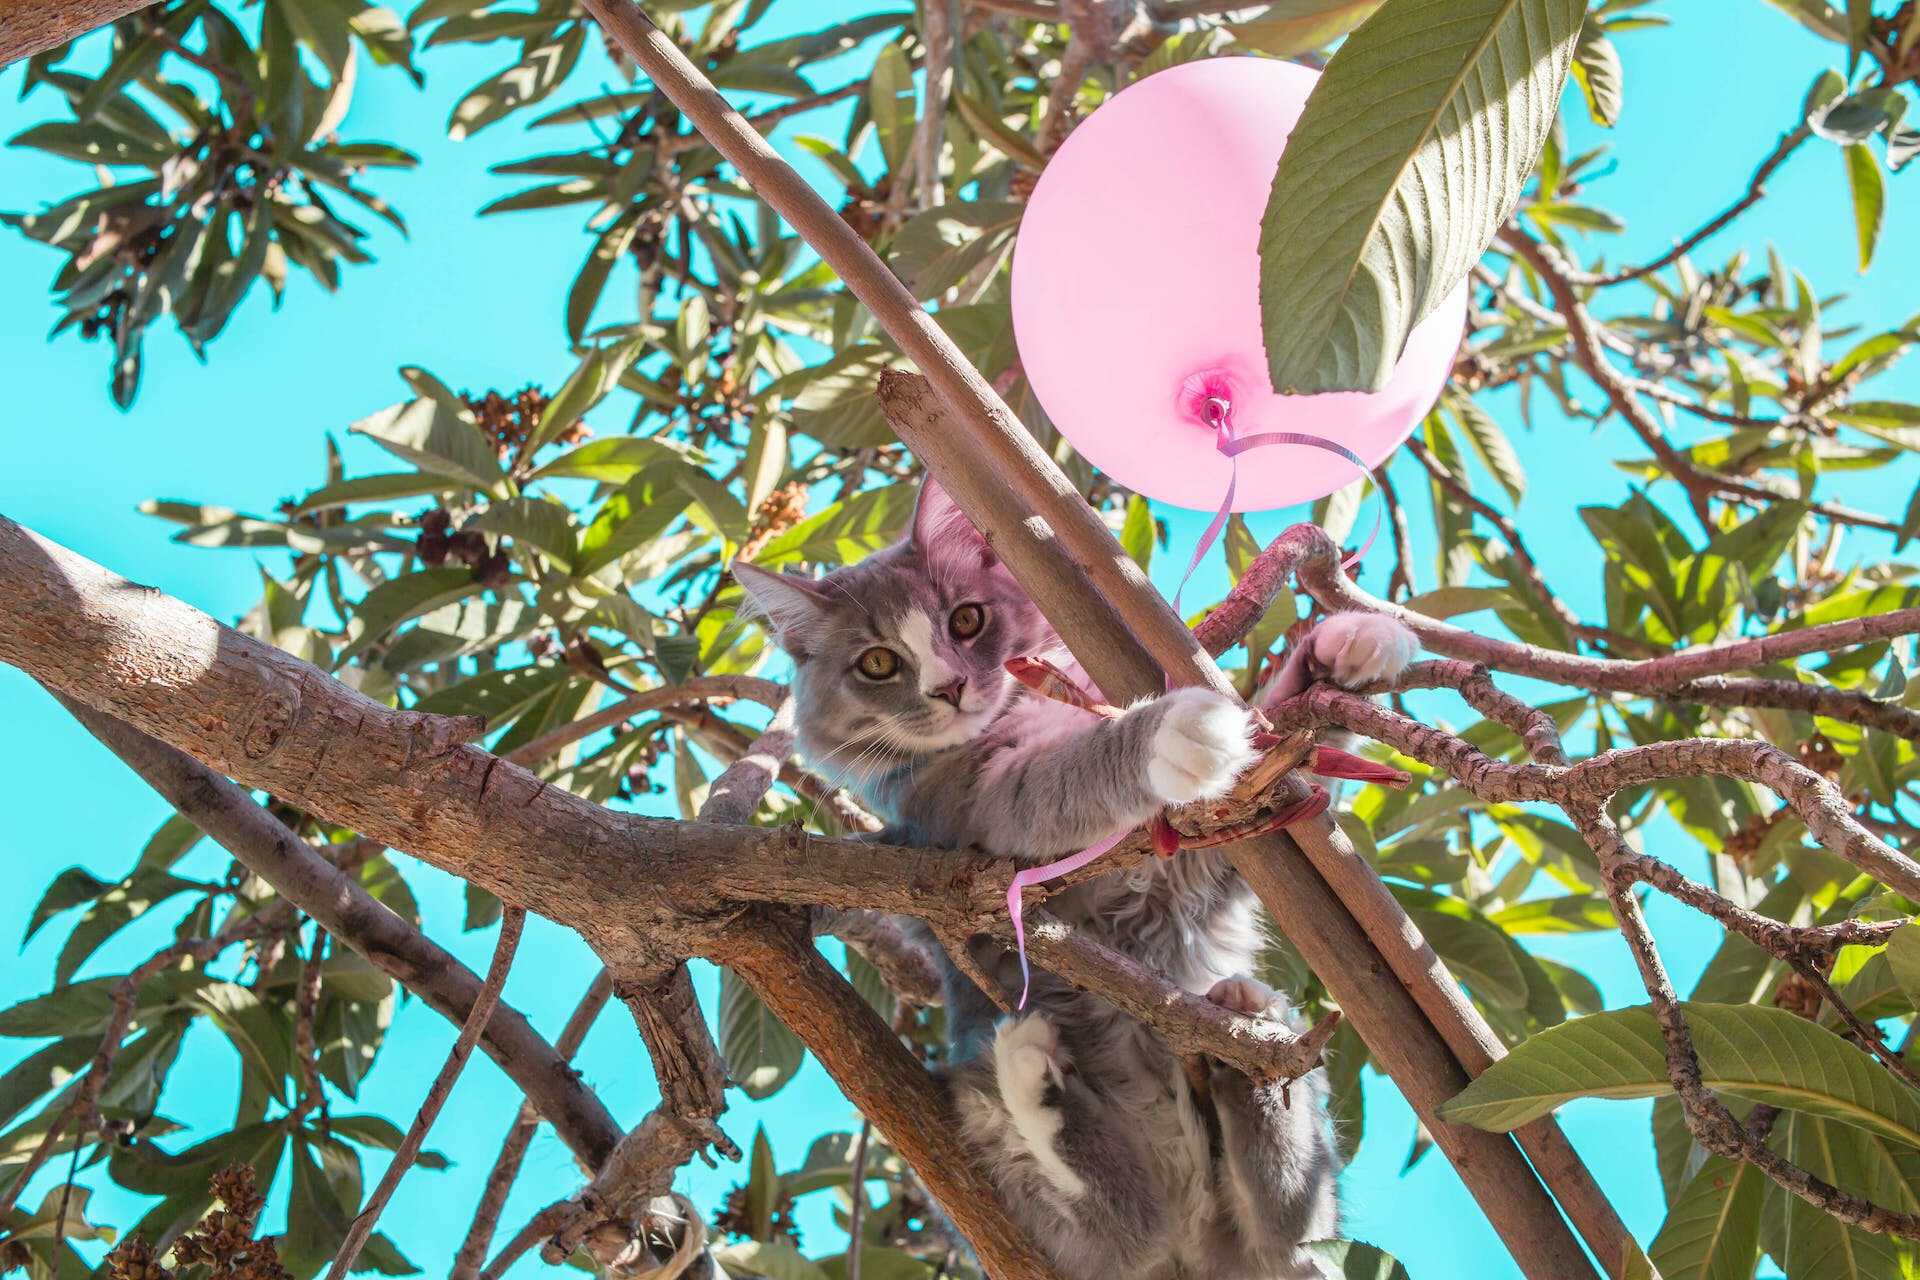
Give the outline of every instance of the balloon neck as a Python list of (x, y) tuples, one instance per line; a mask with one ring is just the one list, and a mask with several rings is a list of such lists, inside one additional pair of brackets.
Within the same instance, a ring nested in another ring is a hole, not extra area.
[(1234, 399), (1232, 382), (1223, 371), (1211, 370), (1192, 375), (1183, 381), (1180, 399), (1185, 415), (1198, 425), (1214, 433), (1216, 446), (1223, 448), (1233, 439), (1234, 427), (1233, 419)]

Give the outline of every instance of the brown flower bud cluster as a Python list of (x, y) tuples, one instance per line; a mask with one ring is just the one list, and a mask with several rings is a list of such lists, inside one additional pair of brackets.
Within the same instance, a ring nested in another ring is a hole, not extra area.
[[(482, 430), (495, 445), (499, 457), (503, 462), (517, 454), (537, 427), (551, 399), (537, 385), (529, 384), (510, 396), (491, 390), (478, 397), (463, 391), (462, 398)], [(589, 438), (593, 432), (582, 422), (576, 421), (555, 439), (556, 443), (575, 444)]]
[(748, 540), (741, 547), (739, 555), (750, 562), (758, 551), (774, 538), (803, 521), (807, 517), (808, 489), (803, 483), (796, 481), (777, 488), (761, 502), (754, 513)]
[(484, 535), (474, 530), (451, 531), (451, 514), (446, 509), (437, 507), (422, 514), (419, 521), (420, 535), (416, 542), (416, 551), (425, 567), (439, 567), (451, 557), (471, 567), (476, 581), (484, 586), (498, 589), (511, 579), (511, 565), (505, 553), (490, 545)]
[[(293, 1280), (290, 1272), (282, 1265), (273, 1240), (253, 1238), (264, 1199), (257, 1190), (255, 1173), (251, 1166), (236, 1163), (213, 1175), (210, 1184), (217, 1206), (175, 1241), (171, 1250), (174, 1268), (193, 1268), (192, 1275), (210, 1280)], [(165, 1266), (146, 1239), (131, 1235), (120, 1242), (104, 1259), (104, 1273), (112, 1280), (174, 1280), (183, 1273)]]

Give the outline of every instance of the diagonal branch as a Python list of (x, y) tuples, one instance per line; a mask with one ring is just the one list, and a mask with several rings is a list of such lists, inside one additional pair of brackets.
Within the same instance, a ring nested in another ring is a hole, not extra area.
[[(481, 998), (482, 981), (456, 958), (373, 898), (356, 882), (311, 849), (239, 787), (179, 751), (69, 697), (56, 694), (64, 707), (180, 812), (327, 932), (451, 1020), (464, 1021)], [(515, 1010), (502, 1005), (487, 1020), (480, 1046), (522, 1091), (585, 1167), (598, 1168), (620, 1137), (619, 1128), (601, 1101), (568, 1070), (564, 1061)]]

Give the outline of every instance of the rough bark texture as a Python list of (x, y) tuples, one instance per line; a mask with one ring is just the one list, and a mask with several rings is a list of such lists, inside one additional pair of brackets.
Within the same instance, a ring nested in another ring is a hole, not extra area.
[[(464, 1022), (482, 993), (481, 979), (449, 953), (406, 924), (331, 863), (318, 855), (239, 787), (183, 753), (63, 695), (60, 700), (80, 722), (181, 813), (334, 937), (454, 1022)], [(521, 1014), (502, 1003), (485, 1024), (480, 1046), (514, 1081), (587, 1170), (600, 1167), (622, 1134), (597, 1094), (582, 1086), (558, 1053), (539, 1037)]]
[(71, 3), (54, 3), (50, 0), (0, 0), (0, 69), (13, 62), (56, 47), (93, 29), (113, 22), (150, 4), (153, 0), (77, 0)]

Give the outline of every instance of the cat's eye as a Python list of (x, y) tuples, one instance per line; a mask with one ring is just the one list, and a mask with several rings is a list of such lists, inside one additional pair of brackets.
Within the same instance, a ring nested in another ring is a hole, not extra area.
[(879, 681), (891, 678), (899, 669), (899, 658), (895, 652), (885, 647), (876, 646), (866, 650), (859, 655), (856, 665), (862, 675), (872, 680)]
[(971, 639), (980, 633), (986, 621), (986, 611), (983, 605), (968, 603), (959, 606), (952, 611), (949, 620), (949, 630), (954, 637), (962, 640)]

